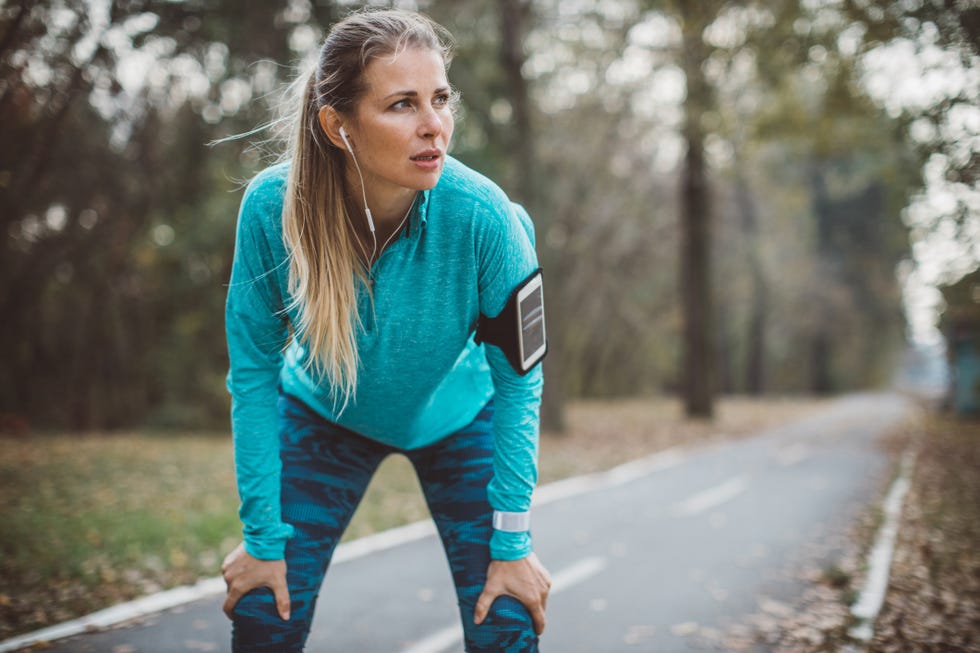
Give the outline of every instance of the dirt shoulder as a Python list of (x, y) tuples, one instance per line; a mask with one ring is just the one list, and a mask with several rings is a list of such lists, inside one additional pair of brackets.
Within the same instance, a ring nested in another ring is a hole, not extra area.
[(932, 415), (927, 418), (910, 491), (907, 497), (892, 567), (892, 575), (884, 607), (876, 624), (875, 635), (868, 650), (874, 653), (913, 653), (930, 651), (963, 652), (980, 650), (980, 421), (959, 419), (946, 415)]

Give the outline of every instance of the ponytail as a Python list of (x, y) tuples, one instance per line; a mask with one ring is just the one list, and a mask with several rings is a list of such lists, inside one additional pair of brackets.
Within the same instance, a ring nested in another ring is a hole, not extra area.
[(296, 308), (299, 316), (295, 329), (309, 354), (304, 365), (323, 375), (334, 390), (334, 401), (342, 410), (353, 397), (357, 382), (358, 355), (355, 334), (362, 324), (357, 305), (356, 283), (367, 281), (355, 248), (357, 240), (344, 200), (344, 154), (329, 142), (319, 124), (315, 71), (310, 72), (303, 92), (302, 109), (290, 143), (291, 163), (286, 187), (283, 214), (283, 236), (289, 256), (289, 293), (292, 298), (289, 309)]

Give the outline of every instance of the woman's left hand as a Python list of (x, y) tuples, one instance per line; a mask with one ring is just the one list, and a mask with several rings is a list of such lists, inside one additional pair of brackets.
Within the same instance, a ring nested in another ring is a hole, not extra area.
[(509, 595), (520, 601), (529, 611), (536, 635), (541, 635), (545, 627), (545, 612), (548, 595), (551, 585), (551, 579), (548, 572), (540, 562), (535, 554), (531, 554), (523, 559), (512, 561), (493, 560), (488, 568), (486, 584), (476, 604), (474, 615), (474, 623), (478, 625), (484, 621), (494, 600), (500, 595)]

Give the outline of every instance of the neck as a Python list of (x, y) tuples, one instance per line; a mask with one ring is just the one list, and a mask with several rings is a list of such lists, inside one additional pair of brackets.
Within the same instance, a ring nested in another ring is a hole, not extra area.
[(374, 208), (378, 203), (372, 203), (371, 195), (368, 195), (368, 202), (376, 230), (371, 234), (366, 218), (362, 202), (355, 202), (348, 198), (348, 210), (351, 216), (361, 215), (362, 220), (354, 219), (353, 224), (357, 240), (360, 242), (364, 261), (369, 269), (379, 255), (392, 241), (398, 232), (402, 230), (409, 217), (410, 212), (415, 202), (417, 192), (413, 191), (406, 201), (398, 202), (395, 209), (387, 208), (380, 212)]
[(376, 226), (386, 225), (391, 226), (395, 226), (401, 223), (414, 203), (416, 195), (416, 191), (413, 191), (390, 198), (386, 201), (379, 199), (374, 199), (370, 193), (368, 193), (368, 205), (371, 209), (375, 222)]
[[(367, 204), (371, 211), (376, 227), (389, 226), (394, 226), (400, 223), (414, 202), (418, 191), (405, 188), (396, 188), (380, 190), (367, 179), (365, 190)], [(364, 202), (360, 180), (356, 173), (352, 175), (348, 174), (348, 183), (351, 190), (351, 198), (354, 204), (359, 207), (359, 214), (364, 212)]]

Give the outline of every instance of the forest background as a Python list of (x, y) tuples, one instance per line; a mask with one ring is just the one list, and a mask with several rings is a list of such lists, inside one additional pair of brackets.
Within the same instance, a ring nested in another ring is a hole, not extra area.
[[(832, 393), (873, 386), (888, 380), (901, 353), (929, 301), (908, 288), (957, 278), (980, 261), (980, 202), (976, 188), (980, 142), (980, 13), (967, 2), (928, 0), (729, 0), (423, 0), (392, 4), (425, 11), (454, 33), (459, 43), (449, 78), (463, 96), (453, 155), (497, 181), (533, 214), (546, 278), (550, 340), (545, 414), (549, 425), (560, 428), (565, 398), (680, 393), (690, 414), (709, 416), (717, 393)], [(242, 184), (276, 156), (268, 134), (212, 144), (267, 122), (299, 64), (314, 55), (328, 25), (364, 3), (318, 0), (267, 2), (244, 0), (26, 0), (0, 3), (0, 330), (0, 430), (227, 429), (223, 308)]]

